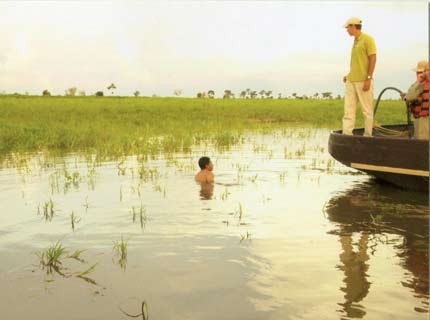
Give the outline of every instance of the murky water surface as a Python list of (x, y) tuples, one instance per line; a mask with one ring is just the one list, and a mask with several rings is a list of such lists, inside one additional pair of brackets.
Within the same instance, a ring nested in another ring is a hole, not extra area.
[[(42, 154), (16, 158), (14, 162), (4, 162), (0, 174), (0, 307), (2, 319), (129, 319), (123, 312), (133, 315), (141, 313), (142, 302), (146, 301), (150, 319), (429, 319), (428, 196), (379, 185), (368, 177), (334, 162), (327, 153), (328, 130), (288, 129), (283, 132), (248, 136), (238, 145), (222, 150), (210, 145), (195, 146), (190, 152), (144, 160), (139, 156), (102, 162), (76, 155), (52, 158)], [(203, 155), (211, 156), (217, 181), (213, 187), (197, 185), (192, 178), (197, 171), (197, 159)], [(68, 251), (61, 256), (61, 264), (50, 274), (39, 265), (41, 252), (57, 242)], [(121, 258), (121, 252), (113, 249), (122, 240), (127, 243), (127, 255)], [(77, 249), (85, 250), (79, 256), (82, 261), (68, 257)]]

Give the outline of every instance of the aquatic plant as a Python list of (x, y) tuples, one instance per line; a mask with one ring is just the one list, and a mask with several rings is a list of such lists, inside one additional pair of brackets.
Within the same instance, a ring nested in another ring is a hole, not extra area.
[(86, 211), (87, 211), (89, 207), (88, 196), (86, 196), (85, 201), (83, 205), (84, 206)]
[(127, 262), (127, 252), (128, 240), (126, 241), (124, 240), (122, 236), (120, 241), (115, 241), (113, 245), (114, 260), (116, 258), (117, 260), (113, 261), (120, 265), (120, 267), (124, 270), (125, 270)]
[[(55, 213), (54, 207), (54, 203), (51, 198), (49, 201), (45, 201), (43, 204), (43, 217), (45, 221), (52, 221), (53, 218)], [(37, 214), (40, 215), (40, 203), (37, 208)]]
[(80, 250), (78, 249), (76, 250), (71, 254), (66, 257), (69, 258), (74, 259), (80, 262), (85, 262), (85, 260), (81, 258), (81, 254), (87, 250), (83, 249), (85, 250)]
[(119, 308), (121, 312), (125, 315), (129, 317), (136, 318), (142, 316), (142, 320), (149, 320), (149, 309), (148, 305), (144, 300), (141, 305), (141, 313), (135, 315), (127, 313), (120, 307)]
[(223, 193), (221, 194), (221, 198), (222, 200), (226, 200), (231, 193), (229, 192), (227, 187), (225, 187), (225, 189)]
[(95, 285), (97, 284), (94, 279), (88, 277), (87, 275), (93, 272), (95, 269), (97, 265), (97, 263), (95, 263), (85, 270), (81, 272), (78, 272), (74, 273), (75, 276), (84, 280), (87, 282), (88, 282)]
[(47, 275), (51, 274), (55, 271), (59, 274), (64, 276), (64, 273), (62, 271), (62, 259), (66, 257), (66, 250), (59, 241), (53, 245), (44, 250), (36, 252), (36, 254), (39, 259), (39, 266), (44, 270), (46, 269)]
[(245, 240), (250, 240), (251, 238), (251, 232), (250, 234), (247, 230), (246, 234), (240, 234), (240, 239), (239, 243), (241, 243)]
[(239, 223), (242, 219), (243, 213), (243, 208), (241, 203), (239, 203), (238, 216), (239, 214)]
[(95, 285), (96, 283), (94, 280), (86, 276), (90, 273), (94, 271), (97, 264), (94, 264), (84, 271), (71, 273), (64, 265), (64, 259), (73, 259), (81, 263), (85, 263), (85, 260), (80, 256), (85, 250), (81, 250), (77, 249), (71, 254), (67, 254), (68, 252), (64, 246), (58, 240), (56, 243), (43, 250), (38, 251), (34, 254), (39, 258), (39, 266), (42, 270), (46, 271), (46, 275), (50, 276), (56, 273), (64, 277), (68, 277), (75, 276)]
[(72, 229), (74, 232), (75, 228), (75, 224), (79, 223), (81, 220), (81, 218), (77, 218), (77, 217), (74, 212), (73, 210), (70, 216)]
[(135, 223), (137, 215), (139, 212), (140, 224), (140, 225), (142, 229), (146, 226), (147, 220), (146, 209), (142, 203), (139, 208), (132, 206), (132, 209), (131, 207), (130, 211), (132, 214), (132, 219), (133, 223)]

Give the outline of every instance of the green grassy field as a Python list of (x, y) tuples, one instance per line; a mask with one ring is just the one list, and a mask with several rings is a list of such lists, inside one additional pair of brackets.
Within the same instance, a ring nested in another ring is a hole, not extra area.
[[(228, 145), (235, 142), (243, 133), (251, 131), (265, 131), (294, 126), (307, 127), (322, 127), (332, 129), (340, 129), (343, 112), (343, 100), (265, 100), (168, 98), (102, 97), (72, 97), (0, 96), (0, 154), (44, 150), (68, 152), (77, 151), (121, 154), (171, 152), (180, 151), (202, 141), (210, 141), (220, 145)], [(376, 119), (383, 124), (406, 122), (404, 103), (400, 101), (381, 101)], [(361, 110), (357, 112), (357, 126), (362, 126)]]

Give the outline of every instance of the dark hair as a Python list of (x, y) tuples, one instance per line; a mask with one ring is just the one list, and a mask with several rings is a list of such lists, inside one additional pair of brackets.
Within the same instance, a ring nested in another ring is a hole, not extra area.
[(210, 158), (205, 156), (203, 157), (201, 157), (198, 162), (199, 166), (202, 170), (206, 168), (206, 167), (210, 162)]
[(362, 26), (361, 24), (355, 24), (355, 26), (357, 30), (361, 30)]

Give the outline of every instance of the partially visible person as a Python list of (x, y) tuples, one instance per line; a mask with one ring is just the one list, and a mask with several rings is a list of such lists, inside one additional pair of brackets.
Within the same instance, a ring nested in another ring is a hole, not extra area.
[(214, 174), (212, 173), (213, 169), (213, 164), (210, 159), (209, 157), (204, 156), (199, 159), (198, 163), (201, 170), (196, 174), (195, 179), (197, 182), (202, 183), (213, 183), (214, 181)]
[(214, 188), (214, 183), (207, 182), (209, 183), (200, 183), (201, 188), (200, 191), (200, 198), (203, 200), (211, 200), (213, 196)]
[(416, 74), (416, 82), (409, 87), (408, 93), (403, 95), (414, 118), (414, 138), (419, 139), (424, 139), (429, 140), (430, 135), (429, 130), (429, 66), (428, 61), (423, 60), (418, 62), (416, 68), (412, 69)]
[(352, 17), (344, 25), (349, 35), (354, 37), (354, 41), (351, 52), (350, 70), (348, 75), (344, 76), (343, 81), (345, 84), (345, 98), (344, 107), (343, 128), (342, 133), (351, 136), (355, 125), (356, 111), (358, 102), (360, 102), (362, 111), (364, 118), (364, 136), (372, 137), (373, 121), (373, 113), (374, 109), (373, 102), (373, 75), (376, 63), (376, 45), (373, 37), (362, 32), (362, 22), (360, 18)]

